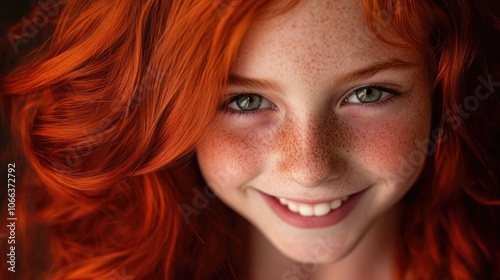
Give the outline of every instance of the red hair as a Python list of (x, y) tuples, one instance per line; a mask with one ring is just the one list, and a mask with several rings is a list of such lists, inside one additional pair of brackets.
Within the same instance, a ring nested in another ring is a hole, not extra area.
[[(137, 278), (168, 279), (180, 276), (196, 279), (215, 277), (240, 277), (245, 274), (244, 261), (235, 259), (232, 251), (245, 245), (245, 238), (238, 229), (247, 225), (217, 199), (210, 200), (204, 209), (190, 208), (204, 184), (193, 158), (196, 146), (213, 123), (230, 68), (244, 35), (255, 18), (270, 9), (271, 1), (161, 1), (157, 0), (127, 1), (68, 1), (64, 5), (54, 0), (51, 7), (58, 15), (50, 16), (44, 7), (34, 10), (32, 20), (45, 12), (49, 20), (38, 31), (52, 34), (48, 41), (23, 54), (14, 69), (1, 80), (2, 99), (14, 137), (8, 147), (24, 155), (19, 166), (29, 166), (18, 187), (18, 227), (23, 270), (19, 272), (22, 278), (72, 279), (113, 277), (125, 273)], [(397, 274), (400, 279), (409, 273), (418, 279), (477, 279), (500, 277), (499, 233), (499, 184), (498, 113), (495, 93), (490, 90), (488, 99), (483, 101), (465, 116), (453, 109), (456, 104), (466, 105), (479, 84), (478, 77), (488, 78), (498, 66), (498, 42), (494, 41), (500, 32), (491, 9), (485, 1), (373, 1), (363, 1), (370, 28), (385, 42), (406, 48), (414, 48), (428, 55), (430, 72), (435, 86), (433, 108), (434, 127), (440, 132), (419, 181), (402, 202), (404, 209), (397, 263)], [(11, 43), (21, 50), (26, 40), (20, 41), (24, 20), (7, 34)], [(402, 39), (406, 44), (391, 42), (388, 33)], [(183, 210), (186, 204), (191, 211), (188, 217)], [(2, 161), (13, 160), (12, 156), (4, 156)], [(486, 97), (486, 85), (479, 91)]]
[[(367, 19), (375, 24), (370, 26), (380, 39), (397, 46), (379, 31), (385, 27), (383, 31), (403, 40), (407, 47), (425, 51), (430, 55), (430, 71), (434, 82), (433, 105), (433, 133), (431, 137), (431, 157), (426, 163), (426, 169), (422, 174), (419, 181), (401, 203), (405, 209), (400, 227), (401, 235), (396, 269), (399, 279), (411, 272), (416, 279), (500, 279), (500, 241), (498, 235), (500, 228), (495, 222), (500, 220), (499, 207), (500, 203), (499, 148), (498, 97), (492, 89), (494, 77), (499, 77), (499, 45), (497, 39), (500, 29), (500, 23), (493, 13), (496, 9), (485, 1), (371, 1), (365, 0)], [(379, 11), (386, 11), (385, 15)]]

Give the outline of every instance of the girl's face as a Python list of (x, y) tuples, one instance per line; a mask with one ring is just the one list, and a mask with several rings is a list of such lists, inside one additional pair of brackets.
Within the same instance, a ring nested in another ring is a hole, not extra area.
[[(197, 159), (206, 182), (222, 200), (252, 223), (284, 254), (295, 260), (320, 263), (338, 261), (352, 251), (378, 219), (386, 216), (413, 184), (422, 170), (425, 151), (421, 145), (429, 137), (431, 108), (430, 84), (422, 54), (387, 46), (381, 42), (369, 31), (361, 5), (358, 1), (346, 0), (330, 1), (304, 1), (286, 13), (278, 16), (264, 17), (255, 22), (246, 36), (233, 68), (227, 93), (228, 104), (227, 111), (221, 111), (214, 128), (197, 148)], [(318, 250), (318, 245), (327, 242), (330, 248), (326, 251)]]

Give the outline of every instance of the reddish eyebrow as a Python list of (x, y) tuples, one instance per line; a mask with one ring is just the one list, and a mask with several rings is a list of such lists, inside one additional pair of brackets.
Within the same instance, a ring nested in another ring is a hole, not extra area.
[(231, 74), (228, 79), (229, 85), (245, 87), (250, 88), (269, 89), (278, 92), (284, 92), (284, 87), (279, 83), (275, 81), (268, 80), (262, 79), (257, 79), (249, 78)]
[(417, 66), (417, 63), (410, 62), (395, 58), (389, 60), (377, 62), (364, 68), (360, 69), (354, 71), (340, 76), (338, 80), (339, 83), (342, 84), (348, 83), (357, 80), (373, 76), (377, 73), (382, 71), (391, 70), (395, 70), (393, 69), (400, 70), (409, 69)]
[[(360, 69), (342, 75), (338, 78), (336, 83), (343, 84), (358, 80), (365, 78), (369, 78), (379, 72), (393, 69), (397, 69), (401, 70), (415, 67), (418, 64), (394, 58), (386, 61), (381, 61)], [(230, 74), (228, 80), (229, 85), (250, 88), (267, 89), (279, 92), (284, 92), (284, 86), (277, 81), (262, 79), (257, 79), (244, 77), (233, 74)]]

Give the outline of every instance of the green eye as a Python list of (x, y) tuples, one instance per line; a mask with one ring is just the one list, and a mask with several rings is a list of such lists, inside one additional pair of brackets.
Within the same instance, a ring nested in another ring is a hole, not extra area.
[(374, 87), (364, 87), (366, 88), (361, 88), (354, 91), (350, 96), (345, 99), (346, 102), (351, 103), (372, 103), (382, 100), (380, 99), (384, 99), (391, 94), (388, 91)]
[(261, 106), (262, 98), (262, 97), (255, 95), (241, 95), (243, 96), (239, 96), (234, 100), (239, 109), (243, 111), (250, 111), (257, 110)]
[(273, 108), (273, 104), (269, 101), (261, 96), (256, 94), (242, 94), (234, 97), (229, 100), (228, 108), (238, 111), (246, 112), (259, 110), (260, 109), (268, 109)]

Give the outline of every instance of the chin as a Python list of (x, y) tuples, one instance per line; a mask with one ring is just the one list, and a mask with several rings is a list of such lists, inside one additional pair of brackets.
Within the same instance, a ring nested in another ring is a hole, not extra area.
[(326, 233), (318, 235), (315, 237), (305, 234), (302, 238), (292, 237), (288, 240), (280, 237), (283, 235), (277, 235), (269, 236), (264, 233), (266, 237), (279, 252), (288, 258), (296, 262), (301, 263), (318, 264), (318, 265), (335, 263), (340, 261), (349, 255), (356, 247), (364, 235), (362, 235), (357, 238), (353, 235), (348, 238), (344, 235), (339, 236)]

